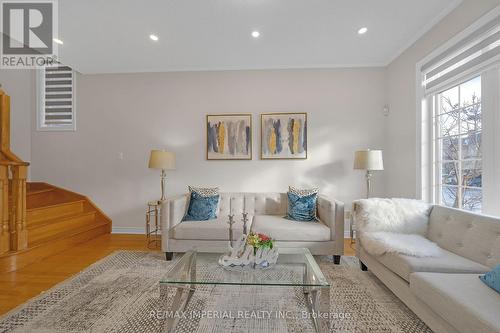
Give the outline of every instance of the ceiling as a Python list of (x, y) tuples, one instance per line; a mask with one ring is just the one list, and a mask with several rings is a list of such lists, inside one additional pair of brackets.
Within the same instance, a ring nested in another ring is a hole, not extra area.
[[(151, 72), (194, 70), (311, 68), (385, 66), (462, 1), (458, 0), (209, 0), (59, 0), (59, 37), (65, 44), (58, 47), (61, 61), (84, 73), (106, 73)], [(357, 30), (362, 27), (368, 27), (368, 33), (359, 36)], [(149, 39), (150, 33), (159, 36), (157, 43)], [(260, 38), (252, 38), (251, 33), (256, 30), (260, 32)]]

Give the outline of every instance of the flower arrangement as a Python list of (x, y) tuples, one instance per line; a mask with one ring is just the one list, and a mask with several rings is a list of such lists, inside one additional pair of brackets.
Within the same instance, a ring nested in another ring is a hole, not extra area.
[(260, 233), (258, 233), (250, 232), (248, 236), (247, 237), (247, 245), (251, 246), (253, 247), (254, 255), (255, 255), (258, 249), (260, 248), (264, 249), (265, 248), (273, 249), (273, 240), (268, 236), (264, 234)]

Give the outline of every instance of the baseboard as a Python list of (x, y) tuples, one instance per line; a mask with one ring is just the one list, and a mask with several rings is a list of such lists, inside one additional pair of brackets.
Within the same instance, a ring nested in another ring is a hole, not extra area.
[(113, 225), (112, 230), (112, 232), (110, 233), (117, 234), (145, 234), (145, 230), (144, 228), (130, 227), (114, 227)]

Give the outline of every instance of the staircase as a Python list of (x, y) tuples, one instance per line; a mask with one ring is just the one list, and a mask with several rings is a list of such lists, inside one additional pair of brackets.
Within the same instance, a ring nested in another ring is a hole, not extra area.
[(46, 183), (38, 182), (29, 183), (26, 180), (29, 163), (23, 161), (10, 151), (10, 99), (0, 88), (0, 272), (8, 272), (16, 270), (40, 259), (59, 252), (71, 250), (74, 245), (88, 240), (111, 231), (111, 220), (101, 211), (85, 196)]
[(111, 220), (90, 201), (87, 197), (46, 183), (34, 182), (26, 185), (26, 214), (27, 248), (16, 251), (10, 251), (0, 256), (0, 272), (7, 272), (15, 270), (48, 256), (63, 251), (71, 251), (71, 246), (91, 239), (103, 234), (110, 233), (111, 229)]

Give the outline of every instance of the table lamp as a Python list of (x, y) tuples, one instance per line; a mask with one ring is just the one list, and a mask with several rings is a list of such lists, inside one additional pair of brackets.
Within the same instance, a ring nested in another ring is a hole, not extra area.
[(354, 169), (366, 170), (366, 177), (367, 191), (366, 197), (369, 198), (371, 194), (371, 185), (372, 171), (379, 171), (384, 170), (383, 163), (383, 155), (382, 150), (363, 150), (355, 152), (354, 165)]
[(166, 174), (166, 170), (175, 170), (175, 155), (174, 153), (161, 150), (152, 150), (150, 154), (149, 163), (149, 169), (161, 169), (161, 197), (160, 201), (164, 201), (166, 199), (165, 194)]

